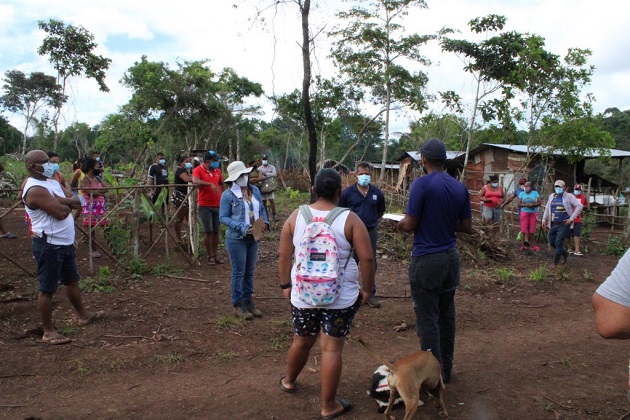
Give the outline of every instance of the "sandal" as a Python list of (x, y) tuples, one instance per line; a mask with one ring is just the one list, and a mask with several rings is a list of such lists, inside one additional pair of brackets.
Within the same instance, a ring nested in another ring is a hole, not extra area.
[(214, 258), (215, 264), (219, 265), (223, 264), (223, 261), (216, 256), (214, 256)]
[(207, 260), (207, 265), (210, 266), (214, 266), (216, 265), (216, 261), (215, 257), (211, 257), (209, 256)]
[(297, 387), (294, 383), (294, 386), (291, 388), (286, 387), (283, 383), (283, 379), (286, 377), (282, 377), (280, 380), (280, 388), (283, 392), (292, 394), (297, 392)]

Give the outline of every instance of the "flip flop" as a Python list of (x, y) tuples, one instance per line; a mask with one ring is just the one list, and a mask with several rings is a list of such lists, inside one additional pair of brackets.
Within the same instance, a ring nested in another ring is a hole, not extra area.
[(17, 236), (13, 233), (9, 232), (3, 235), (0, 235), (0, 238), (9, 239), (15, 239), (16, 237)]
[(350, 400), (344, 399), (338, 399), (337, 401), (342, 405), (343, 409), (341, 412), (331, 414), (327, 416), (321, 416), (321, 420), (331, 420), (341, 416), (347, 413), (352, 410), (354, 406), (352, 402)]
[(60, 345), (69, 343), (73, 341), (73, 340), (67, 337), (60, 336), (62, 337), (50, 338), (46, 338), (42, 337), (41, 342), (45, 344), (54, 345)]
[(78, 325), (82, 327), (92, 324), (92, 323), (103, 318), (105, 314), (105, 312), (101, 311), (93, 313), (87, 320), (79, 320)]
[(208, 257), (207, 264), (209, 266), (216, 266), (216, 261), (214, 257)]
[(295, 384), (293, 388), (288, 388), (282, 384), (284, 383), (282, 382), (285, 377), (282, 377), (280, 380), (280, 388), (283, 392), (291, 394), (296, 393), (298, 389), (296, 385)]

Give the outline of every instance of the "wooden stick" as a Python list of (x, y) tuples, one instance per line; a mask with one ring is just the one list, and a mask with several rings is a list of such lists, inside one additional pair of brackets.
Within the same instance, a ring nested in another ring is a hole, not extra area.
[(162, 274), (159, 276), (170, 278), (182, 280), (192, 281), (196, 282), (205, 283), (214, 283), (213, 281), (197, 279), (193, 278), (178, 276), (167, 274)]

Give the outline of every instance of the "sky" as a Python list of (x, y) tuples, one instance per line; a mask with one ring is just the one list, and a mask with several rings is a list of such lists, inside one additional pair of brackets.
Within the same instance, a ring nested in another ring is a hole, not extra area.
[[(39, 71), (54, 75), (54, 68), (36, 52), (46, 34), (37, 27), (37, 21), (56, 19), (75, 26), (82, 26), (93, 34), (98, 45), (95, 53), (113, 60), (105, 78), (111, 92), (100, 92), (95, 81), (88, 79), (76, 79), (71, 83), (70, 100), (63, 111), (62, 126), (78, 121), (95, 125), (127, 103), (132, 93), (119, 83), (125, 71), (146, 55), (149, 61), (162, 61), (174, 68), (177, 62), (209, 59), (211, 69), (216, 72), (230, 66), (240, 75), (262, 84), (266, 95), (281, 95), (301, 88), (302, 73), (300, 13), (295, 3), (268, 9), (257, 15), (271, 1), (255, 0), (170, 1), (114, 0), (0, 0), (0, 78), (9, 70), (17, 69), (27, 73)], [(630, 109), (630, 55), (626, 44), (630, 36), (630, 2), (567, 0), (427, 0), (428, 9), (412, 11), (402, 23), (407, 33), (430, 34), (445, 26), (460, 30), (456, 37), (473, 39), (468, 28), (469, 20), (493, 13), (508, 17), (506, 29), (543, 36), (549, 51), (562, 56), (572, 47), (589, 49), (593, 52), (589, 62), (596, 67), (591, 84), (584, 91), (595, 94), (595, 112), (602, 112), (608, 108)], [(428, 92), (433, 93), (452, 89), (466, 99), (473, 98), (472, 78), (463, 71), (463, 64), (457, 57), (441, 52), (436, 43), (423, 47), (422, 53), (433, 61), (434, 66), (420, 68), (429, 74)], [(331, 42), (324, 34), (337, 25), (336, 12), (348, 8), (351, 2), (336, 0), (312, 0), (311, 27), (316, 33), (312, 72), (329, 78), (337, 74), (329, 58)], [(409, 122), (419, 118), (418, 113), (403, 111), (395, 113), (390, 133), (407, 131)], [(15, 127), (23, 129), (23, 117), (3, 112)], [(265, 114), (261, 118), (269, 120), (273, 117), (272, 108), (261, 99)]]

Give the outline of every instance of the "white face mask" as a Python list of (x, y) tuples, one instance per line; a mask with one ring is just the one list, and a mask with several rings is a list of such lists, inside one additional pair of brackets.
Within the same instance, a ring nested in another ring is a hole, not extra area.
[(248, 179), (247, 175), (241, 175), (235, 182), (238, 186), (242, 187), (246, 187), (248, 183)]

